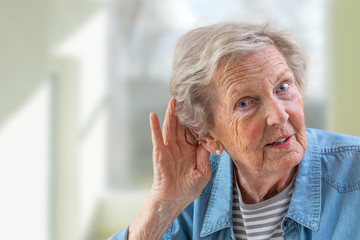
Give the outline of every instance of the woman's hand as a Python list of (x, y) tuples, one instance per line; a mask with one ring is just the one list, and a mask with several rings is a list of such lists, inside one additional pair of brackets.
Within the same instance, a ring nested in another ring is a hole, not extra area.
[(153, 112), (150, 116), (150, 122), (152, 134), (153, 148), (154, 181), (151, 193), (161, 201), (171, 201), (182, 209), (184, 208), (198, 197), (205, 186), (211, 178), (211, 170), (209, 164), (209, 157), (210, 153), (201, 145), (197, 144), (195, 139), (191, 133), (184, 127), (180, 124), (174, 112), (176, 102), (175, 99), (171, 99), (168, 106), (163, 127), (163, 133), (161, 130), (158, 118)]
[(175, 104), (175, 99), (171, 99), (166, 114), (162, 133), (157, 115), (151, 112), (150, 118), (150, 122), (152, 134), (153, 150), (154, 182), (150, 193), (145, 200), (142, 208), (129, 228), (128, 235), (128, 239), (160, 239), (171, 224), (180, 213), (187, 206), (199, 196), (202, 190), (211, 178), (211, 170), (209, 164), (209, 157), (210, 153), (201, 146), (196, 143), (195, 139), (189, 131), (181, 125), (174, 114)]

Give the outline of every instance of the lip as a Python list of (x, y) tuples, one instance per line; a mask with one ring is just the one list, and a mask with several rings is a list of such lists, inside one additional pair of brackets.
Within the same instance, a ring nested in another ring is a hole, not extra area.
[(278, 145), (266, 145), (266, 147), (277, 148), (284, 148), (288, 146), (292, 141), (293, 137), (292, 135), (285, 135), (280, 137), (274, 141), (272, 142), (274, 142), (280, 139), (287, 138), (288, 138), (285, 142)]

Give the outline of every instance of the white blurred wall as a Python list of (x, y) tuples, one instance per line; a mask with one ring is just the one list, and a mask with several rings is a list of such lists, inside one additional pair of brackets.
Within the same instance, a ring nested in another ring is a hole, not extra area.
[(0, 28), (1, 32), (0, 47), (0, 208), (0, 239), (89, 239), (92, 235), (92, 223), (99, 201), (105, 190), (105, 172), (104, 167), (106, 155), (105, 150), (107, 125), (106, 94), (106, 11), (104, 11), (104, 1), (88, 1), (78, 0), (70, 1), (58, 0), (46, 1), (40, 0), (30, 1), (2, 1), (0, 11)]
[(54, 240), (103, 239), (131, 222), (151, 184), (151, 148), (148, 113), (155, 110), (162, 117), (168, 100), (167, 83), (170, 71), (172, 50), (178, 37), (186, 31), (194, 27), (222, 20), (251, 20), (256, 21), (271, 18), (283, 25), (292, 28), (310, 57), (309, 89), (305, 107), (307, 125), (360, 136), (358, 124), (360, 120), (359, 95), (360, 83), (358, 76), (360, 48), (358, 44), (360, 33), (357, 27), (360, 7), (357, 0), (341, 0), (291, 1), (282, 0), (262, 1), (205, 1), (91, 0), (42, 0), (26, 1), (2, 1), (0, 11), (0, 229), (0, 239), (49, 239)]
[(47, 39), (49, 24), (48, 20), (49, 8), (49, 2), (44, 0), (30, 1), (15, 1), (2, 1), (0, 9), (0, 137), (0, 239), (25, 239), (29, 237), (44, 240), (49, 238), (49, 163), (48, 159), (49, 123), (49, 85), (45, 83), (49, 61), (48, 54), (48, 43)]

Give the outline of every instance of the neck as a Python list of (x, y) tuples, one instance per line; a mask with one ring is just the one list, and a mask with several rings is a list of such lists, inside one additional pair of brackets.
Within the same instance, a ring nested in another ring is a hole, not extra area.
[(297, 166), (296, 166), (283, 173), (276, 173), (278, 174), (272, 172), (266, 173), (259, 171), (253, 172), (236, 167), (236, 179), (239, 186), (243, 202), (246, 204), (253, 204), (261, 202), (271, 198), (275, 196), (284, 190), (291, 182), (295, 175), (297, 170)]

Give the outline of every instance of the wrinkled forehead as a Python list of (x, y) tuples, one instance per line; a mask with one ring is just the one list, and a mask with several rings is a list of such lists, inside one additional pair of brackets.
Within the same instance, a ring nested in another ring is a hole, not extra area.
[(250, 76), (255, 79), (257, 75), (263, 75), (265, 71), (269, 74), (279, 74), (285, 71), (289, 71), (289, 69), (284, 58), (277, 48), (271, 45), (269, 45), (259, 50), (252, 51), (245, 54), (241, 54), (235, 53), (231, 55), (227, 56), (223, 58), (218, 62), (217, 67), (212, 79), (213, 84), (217, 87), (225, 86), (228, 81), (233, 81), (235, 80), (239, 82), (244, 81), (243, 77)]

